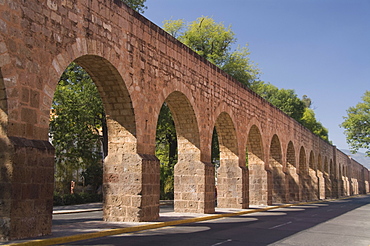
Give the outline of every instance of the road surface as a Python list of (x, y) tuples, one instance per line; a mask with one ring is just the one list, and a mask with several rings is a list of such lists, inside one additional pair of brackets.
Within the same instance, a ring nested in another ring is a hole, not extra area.
[[(178, 246), (185, 245), (198, 246), (196, 245), (224, 246), (247, 245), (348, 245), (359, 245), (370, 246), (370, 195), (360, 197), (308, 205), (276, 209), (268, 211), (239, 216), (206, 221), (143, 231), (70, 243), (67, 245), (126, 245), (130, 246), (141, 245), (174, 245)], [(96, 220), (100, 215), (98, 211), (93, 213), (79, 214), (77, 218), (75, 214), (69, 215), (63, 219), (54, 217), (54, 224), (81, 222), (83, 220)], [(163, 212), (172, 210), (168, 206)]]

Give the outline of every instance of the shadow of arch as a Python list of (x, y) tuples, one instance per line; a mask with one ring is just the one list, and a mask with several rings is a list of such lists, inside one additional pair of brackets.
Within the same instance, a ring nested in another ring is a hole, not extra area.
[[(120, 128), (120, 130), (116, 129), (115, 133), (119, 132), (126, 135), (127, 142), (136, 142), (136, 131), (135, 116), (130, 95), (121, 76), (115, 67), (107, 60), (101, 57), (92, 55), (84, 55), (74, 61), (87, 71), (97, 87), (101, 97), (107, 117), (107, 120), (115, 122), (116, 127)], [(136, 147), (132, 150), (136, 151)]]
[(329, 165), (327, 156), (325, 156), (324, 159), (323, 168), (323, 172), (325, 183), (325, 198), (330, 198), (331, 196), (331, 190), (332, 192), (331, 186), (331, 182), (329, 172)]
[(1, 205), (3, 209), (0, 209), (0, 218), (2, 218), (2, 224), (0, 230), (0, 238), (4, 237), (5, 238), (9, 237), (10, 231), (10, 221), (11, 213), (10, 215), (11, 207), (11, 195), (12, 187), (11, 183), (13, 174), (13, 166), (11, 163), (11, 159), (9, 147), (10, 143), (7, 137), (7, 127), (8, 123), (7, 106), (7, 99), (3, 76), (0, 67), (0, 197)]
[(239, 165), (239, 158), (237, 136), (233, 121), (228, 113), (222, 112), (217, 118), (215, 125), (218, 138), (220, 153), (220, 166), (217, 171), (217, 206), (223, 208), (245, 208), (247, 204), (245, 197), (243, 194), (244, 189), (243, 183), (244, 179), (243, 178), (246, 172), (246, 168), (242, 169)]
[(7, 113), (8, 109), (6, 91), (2, 74), (1, 67), (0, 69), (0, 136), (5, 136), (8, 122), (8, 118)]
[(299, 177), (297, 171), (296, 158), (295, 149), (293, 144), (291, 141), (288, 143), (287, 152), (287, 174), (288, 182), (289, 198), (288, 198), (290, 202), (299, 201)]
[(323, 162), (321, 154), (318, 155), (317, 164), (317, 168), (318, 186), (318, 191), (319, 199), (325, 199), (325, 184), (324, 171)]
[(319, 196), (318, 191), (318, 180), (317, 173), (316, 168), (317, 170), (317, 165), (315, 165), (315, 157), (313, 151), (311, 150), (309, 158), (308, 174), (309, 182), (309, 200), (318, 200)]
[(308, 201), (309, 199), (309, 181), (308, 172), (307, 161), (306, 152), (303, 146), (300, 148), (299, 157), (299, 172), (300, 180), (301, 196), (301, 200), (304, 201)]
[(178, 140), (178, 155), (179, 161), (182, 161), (191, 159), (200, 160), (200, 138), (197, 119), (191, 104), (184, 94), (180, 92), (176, 91), (169, 95), (165, 101), (167, 104), (172, 114), (176, 129), (177, 136)]
[(249, 200), (251, 205), (269, 205), (268, 182), (268, 177), (267, 172), (265, 168), (263, 144), (262, 143), (262, 137), (259, 128), (254, 124), (249, 131), (247, 145), (248, 166), (249, 170)]
[(283, 171), (282, 155), (282, 151), (280, 142), (279, 137), (275, 134), (274, 134), (271, 140), (270, 146), (269, 159), (269, 163), (272, 174), (272, 202), (275, 203), (282, 203), (286, 202), (286, 195), (285, 178), (285, 174)]
[(332, 159), (330, 159), (329, 163), (329, 168), (331, 188), (331, 198), (337, 198), (338, 196), (337, 185), (337, 181), (336, 168)]

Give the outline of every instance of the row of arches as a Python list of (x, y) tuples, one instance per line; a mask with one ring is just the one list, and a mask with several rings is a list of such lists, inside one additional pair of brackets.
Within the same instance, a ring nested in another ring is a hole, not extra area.
[[(160, 109), (165, 102), (171, 110), (176, 129), (178, 149), (178, 160), (174, 172), (175, 193), (174, 198), (175, 210), (180, 212), (215, 213), (215, 189), (217, 185), (218, 207), (246, 208), (251, 205), (257, 205), (319, 199), (344, 195), (369, 192), (369, 171), (340, 152), (334, 147), (323, 142), (291, 119), (211, 64), (205, 61), (158, 27), (118, 1), (93, 0), (87, 4), (83, 1), (76, 1), (58, 5), (32, 1), (12, 1), (11, 5), (5, 3), (0, 7), (13, 18), (0, 17), (3, 28), (0, 39), (0, 178), (0, 239), (13, 239), (51, 234), (54, 158), (54, 150), (48, 140), (49, 115), (55, 88), (65, 68), (73, 61), (82, 66), (90, 75), (97, 87), (103, 102), (107, 117), (108, 139), (108, 154), (104, 162), (104, 219), (110, 221), (155, 221), (159, 215), (159, 176), (160, 164), (155, 155), (156, 130)], [(211, 150), (213, 129), (217, 131), (220, 153), (220, 165), (215, 184), (215, 166), (211, 164)]]
[[(175, 210), (181, 212), (214, 212), (214, 191), (217, 186), (217, 203), (219, 207), (246, 208), (250, 205), (268, 205), (274, 203), (279, 203), (314, 200), (338, 196), (338, 174), (333, 163), (333, 152), (323, 158), (321, 154), (315, 155), (312, 149), (309, 153), (304, 146), (298, 146), (291, 140), (284, 148), (278, 134), (266, 135), (257, 124), (252, 124), (247, 134), (237, 131), (235, 120), (231, 111), (224, 106), (213, 123), (207, 123), (205, 128), (200, 128), (199, 110), (195, 110), (196, 106), (188, 97), (185, 91), (177, 90), (173, 91), (167, 90), (168, 94), (161, 103), (166, 103), (172, 112), (176, 128), (178, 145), (178, 162), (175, 167)], [(210, 154), (203, 151), (210, 152), (210, 148), (202, 147), (202, 142), (210, 143), (211, 134), (213, 128), (217, 130), (220, 149), (220, 167), (217, 171), (217, 185), (214, 181), (214, 166), (207, 164)], [(158, 187), (158, 177), (149, 183), (151, 200), (158, 200), (158, 194), (153, 187)], [(120, 146), (123, 141), (136, 143), (135, 135), (120, 125), (120, 134), (125, 133), (133, 138), (125, 141), (120, 136)], [(158, 217), (158, 202), (152, 202), (150, 211), (157, 211), (150, 218)], [(118, 154), (113, 149), (119, 147), (112, 147), (106, 165), (110, 166), (110, 160)], [(108, 179), (105, 185), (106, 194), (109, 194), (113, 186)], [(241, 139), (247, 139), (245, 152), (240, 151)], [(128, 197), (117, 194), (112, 200), (121, 201)], [(136, 155), (135, 151), (141, 152), (134, 145), (131, 147), (132, 155)], [(136, 119), (134, 105), (131, 118)], [(150, 165), (156, 165), (157, 160), (152, 159)], [(109, 212), (112, 208), (107, 204), (105, 209)], [(109, 131), (110, 135), (116, 136), (116, 132)], [(158, 173), (152, 173), (148, 176), (158, 176)], [(118, 220), (128, 220), (127, 216)], [(147, 138), (155, 140), (154, 135)], [(114, 176), (113, 172), (105, 176)], [(118, 218), (107, 218), (109, 220), (115, 220)], [(127, 90), (127, 96), (131, 98), (130, 94)], [(151, 172), (159, 172), (157, 168)], [(157, 108), (152, 112), (158, 112)], [(204, 140), (205, 136), (210, 139)]]

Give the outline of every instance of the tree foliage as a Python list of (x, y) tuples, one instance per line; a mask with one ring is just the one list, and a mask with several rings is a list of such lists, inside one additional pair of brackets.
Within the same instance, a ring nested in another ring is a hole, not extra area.
[(347, 111), (347, 116), (343, 117), (344, 121), (341, 125), (341, 127), (345, 128), (345, 133), (347, 140), (347, 142), (350, 146), (353, 153), (357, 152), (361, 148), (367, 149), (366, 152), (367, 156), (370, 156), (370, 91), (366, 91), (362, 98), (362, 102), (359, 102), (355, 107), (350, 107)]
[(156, 155), (160, 162), (160, 191), (161, 199), (170, 200), (174, 198), (174, 166), (177, 162), (177, 139), (175, 127), (171, 112), (169, 108), (165, 102), (160, 111), (157, 125), (156, 138)]
[(329, 142), (328, 135), (328, 130), (316, 119), (314, 111), (310, 107), (312, 102), (310, 98), (305, 94), (302, 99), (298, 97), (294, 90), (290, 89), (280, 89), (273, 85), (269, 83), (265, 83), (262, 81), (257, 81), (251, 85), (251, 89), (253, 90), (262, 97), (291, 117), (303, 125), (315, 134), (324, 140)]
[(140, 13), (144, 13), (144, 10), (148, 8), (145, 5), (146, 0), (120, 0), (123, 2), (133, 9)]
[(250, 53), (247, 45), (243, 47), (239, 46), (236, 50), (232, 51), (232, 46), (236, 41), (235, 35), (230, 26), (226, 27), (221, 23), (216, 23), (211, 17), (199, 17), (196, 20), (186, 24), (184, 20), (165, 20), (163, 27), (165, 31), (177, 38), (182, 42), (201, 56), (205, 58), (229, 74), (242, 83), (248, 86), (259, 77), (259, 70), (249, 58)]
[(103, 105), (96, 87), (90, 77), (81, 67), (72, 62), (63, 73), (55, 92), (52, 106), (50, 126), (49, 128), (50, 138), (55, 148), (56, 158), (56, 179), (59, 191), (66, 193), (69, 191), (69, 185), (72, 180), (78, 181), (83, 174), (86, 184), (91, 184), (96, 188), (102, 181), (102, 141), (101, 130), (106, 127)]
[(329, 142), (328, 134), (328, 130), (316, 119), (315, 114), (313, 110), (309, 108), (305, 108), (305, 109), (301, 122), (304, 126), (310, 130), (316, 135), (320, 137), (327, 142)]
[(291, 117), (299, 122), (301, 122), (305, 109), (305, 105), (303, 101), (299, 99), (297, 95), (294, 90), (290, 89), (280, 89), (273, 85), (269, 83), (265, 83), (261, 81), (253, 84), (251, 89), (253, 90), (262, 97), (281, 110)]

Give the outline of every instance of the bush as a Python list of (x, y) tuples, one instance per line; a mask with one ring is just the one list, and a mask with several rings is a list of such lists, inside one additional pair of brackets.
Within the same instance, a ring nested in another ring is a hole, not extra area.
[(53, 205), (56, 206), (72, 205), (76, 204), (80, 204), (98, 202), (102, 202), (102, 194), (79, 193), (69, 194), (60, 194), (55, 192), (54, 195), (54, 200)]

